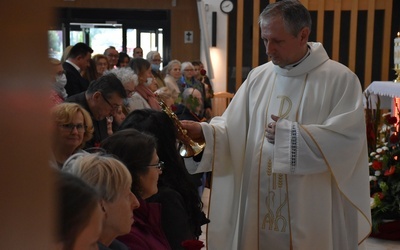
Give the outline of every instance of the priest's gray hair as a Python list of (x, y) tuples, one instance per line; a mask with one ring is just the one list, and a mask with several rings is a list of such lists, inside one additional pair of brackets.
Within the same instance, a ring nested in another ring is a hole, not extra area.
[(308, 27), (311, 32), (311, 27), (312, 23), (310, 14), (308, 10), (297, 0), (281, 0), (283, 1), (276, 2), (268, 5), (262, 12), (259, 17), (259, 22), (260, 26), (263, 26), (265, 21), (277, 17), (282, 17), (284, 22), (286, 31), (290, 33), (294, 36), (297, 36), (304, 27)]

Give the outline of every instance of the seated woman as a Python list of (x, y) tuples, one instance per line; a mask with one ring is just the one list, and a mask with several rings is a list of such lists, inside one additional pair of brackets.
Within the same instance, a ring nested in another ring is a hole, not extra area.
[[(194, 88), (200, 91), (201, 92), (203, 101), (206, 100), (206, 96), (205, 87), (202, 83), (195, 78), (195, 67), (189, 62), (183, 62), (181, 65), (181, 70), (182, 76), (178, 81), (178, 86), (182, 94), (186, 88)], [(207, 103), (208, 102), (203, 102), (203, 106), (202, 109), (206, 114), (210, 114), (211, 110), (211, 104)]]
[(62, 103), (67, 97), (68, 96), (65, 89), (65, 86), (67, 82), (66, 76), (63, 69), (61, 61), (58, 60), (53, 58), (50, 58), (49, 60), (52, 67), (52, 79), (53, 83), (51, 92), (50, 97), (51, 102), (53, 106)]
[(156, 97), (154, 93), (157, 89), (157, 84), (151, 72), (151, 64), (146, 60), (142, 58), (134, 58), (130, 61), (129, 65), (136, 74), (137, 74), (139, 82), (135, 89), (135, 92), (129, 100), (129, 110), (130, 112), (134, 110), (139, 109), (149, 108), (157, 110), (161, 110)]
[(58, 219), (57, 250), (68, 250), (91, 249), (97, 249), (97, 242), (101, 233), (104, 214), (101, 208), (99, 200), (99, 196), (96, 190), (79, 178), (68, 173), (58, 171), (56, 172), (57, 190), (56, 194), (58, 198)]
[(104, 55), (100, 54), (97, 54), (92, 57), (92, 58), (95, 64), (96, 70), (96, 79), (101, 78), (99, 77), (103, 76), (104, 72), (108, 70), (109, 66), (108, 58)]
[(119, 69), (120, 68), (128, 67), (129, 62), (131, 59), (128, 54), (127, 54), (124, 52), (119, 52), (119, 56), (118, 61), (116, 65)]
[(171, 249), (161, 226), (161, 206), (156, 203), (148, 203), (143, 200), (147, 199), (158, 192), (157, 184), (159, 176), (162, 172), (163, 163), (159, 161), (156, 149), (156, 143), (153, 137), (140, 132), (134, 129), (126, 129), (117, 132), (104, 140), (101, 145), (103, 149), (119, 158), (128, 168), (133, 180), (132, 191), (136, 196), (140, 203), (140, 207), (134, 211), (135, 224), (133, 224), (129, 234), (118, 238), (132, 249), (153, 249), (162, 250)]
[(171, 90), (172, 94), (172, 99), (173, 97), (175, 103), (177, 100), (181, 91), (180, 90), (177, 83), (182, 75), (181, 72), (181, 65), (180, 61), (176, 60), (173, 60), (169, 62), (165, 68), (166, 74), (164, 81), (167, 87)]
[[(136, 110), (129, 114), (120, 127), (121, 130), (130, 128), (134, 128), (140, 131), (154, 135), (157, 140), (157, 152), (160, 159), (165, 164), (165, 168), (158, 182), (158, 193), (147, 199), (148, 202), (162, 203), (162, 225), (172, 249), (184, 249), (181, 245), (183, 241), (197, 239), (201, 234), (201, 225), (208, 222), (202, 210), (202, 203), (196, 187), (185, 167), (176, 146), (177, 135), (175, 125), (168, 115), (162, 112), (149, 109)], [(126, 147), (129, 152), (134, 151)]]
[(98, 154), (78, 153), (69, 158), (64, 164), (62, 171), (68, 172), (80, 178), (98, 191), (100, 195), (100, 203), (105, 215), (103, 220), (102, 231), (98, 243), (99, 250), (112, 249), (125, 250), (129, 249), (122, 243), (114, 238), (129, 233), (131, 226), (134, 221), (133, 214), (133, 210), (139, 208), (139, 203), (136, 197), (131, 191), (132, 179), (130, 173), (123, 163), (110, 156), (105, 156)]
[(92, 120), (88, 112), (78, 104), (74, 103), (61, 103), (52, 108), (51, 113), (51, 117), (53, 124), (51, 143), (53, 156), (50, 161), (50, 165), (56, 168), (61, 168), (64, 162), (73, 154), (81, 150), (85, 143), (92, 138), (94, 130)]
[(173, 107), (175, 102), (173, 96), (173, 95), (171, 91), (168, 87), (164, 87), (160, 88), (156, 91), (155, 92), (156, 96), (158, 96), (158, 98), (164, 102), (167, 106), (168, 107), (172, 108), (172, 105)]

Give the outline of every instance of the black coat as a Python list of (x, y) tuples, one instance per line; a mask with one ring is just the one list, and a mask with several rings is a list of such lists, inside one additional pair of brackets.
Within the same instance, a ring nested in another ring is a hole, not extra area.
[(64, 68), (67, 80), (67, 83), (65, 87), (68, 96), (70, 96), (86, 91), (89, 85), (89, 81), (82, 77), (80, 73), (74, 66), (67, 62), (63, 62), (63, 68)]

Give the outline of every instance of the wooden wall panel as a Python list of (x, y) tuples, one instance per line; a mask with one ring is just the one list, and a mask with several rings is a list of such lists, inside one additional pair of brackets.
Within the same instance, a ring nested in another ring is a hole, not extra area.
[[(380, 80), (384, 81), (388, 80), (389, 76), (390, 68), (393, 63), (389, 61), (390, 55), (390, 49), (392, 45), (391, 35), (392, 19), (392, 14), (393, 0), (300, 0), (305, 7), (312, 11), (317, 12), (316, 29), (316, 41), (324, 43), (328, 42), (326, 39), (332, 39), (328, 43), (332, 44), (331, 56), (333, 60), (339, 61), (341, 57), (341, 53), (345, 53), (340, 49), (342, 29), (349, 29), (349, 44), (348, 61), (343, 63), (356, 73), (356, 62), (361, 60), (364, 64), (363, 75), (358, 77), (363, 77), (362, 85), (365, 89), (372, 80), (373, 64), (374, 60), (373, 55), (375, 49), (382, 51), (380, 61), (382, 61), (380, 72)], [(384, 11), (383, 37), (376, 38), (374, 33), (375, 19), (376, 11)], [(360, 11), (367, 12), (366, 37), (364, 41), (359, 41), (357, 35), (360, 27), (358, 21)], [(326, 11), (333, 11), (333, 25), (332, 36), (324, 37), (325, 18)], [(344, 11), (350, 11), (350, 23), (341, 25), (342, 15)], [(366, 47), (363, 55), (356, 55), (358, 43)], [(382, 48), (377, 48), (373, 41), (382, 41)], [(258, 64), (259, 59), (252, 59), (253, 68)], [(255, 44), (254, 39), (259, 39), (255, 32), (253, 32), (253, 44)], [(277, 2), (274, 0), (270, 0), (269, 3)], [(255, 17), (260, 14), (254, 12)]]
[(237, 14), (236, 41), (236, 45), (237, 49), (235, 50), (237, 51), (236, 56), (236, 90), (239, 88), (242, 83), (242, 78), (243, 58), (243, 26), (244, 6), (244, 0), (238, 0), (237, 3)]

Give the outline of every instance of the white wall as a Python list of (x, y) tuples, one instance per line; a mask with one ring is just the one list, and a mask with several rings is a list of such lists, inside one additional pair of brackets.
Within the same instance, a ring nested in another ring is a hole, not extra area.
[[(211, 79), (213, 83), (214, 92), (226, 91), (227, 87), (227, 74), (228, 70), (227, 63), (227, 51), (228, 39), (227, 35), (228, 21), (228, 15), (221, 12), (220, 8), (220, 4), (221, 0), (197, 0), (203, 2), (205, 6), (205, 10), (208, 33), (210, 34), (208, 36), (210, 40), (211, 38), (212, 12), (214, 11), (217, 12), (217, 47), (210, 47), (210, 55), (212, 67), (213, 74), (213, 78)], [(210, 71), (207, 62), (205, 53), (204, 44), (206, 38), (202, 34), (201, 43), (201, 59), (205, 66), (208, 72)], [(211, 45), (211, 39), (208, 43)]]

